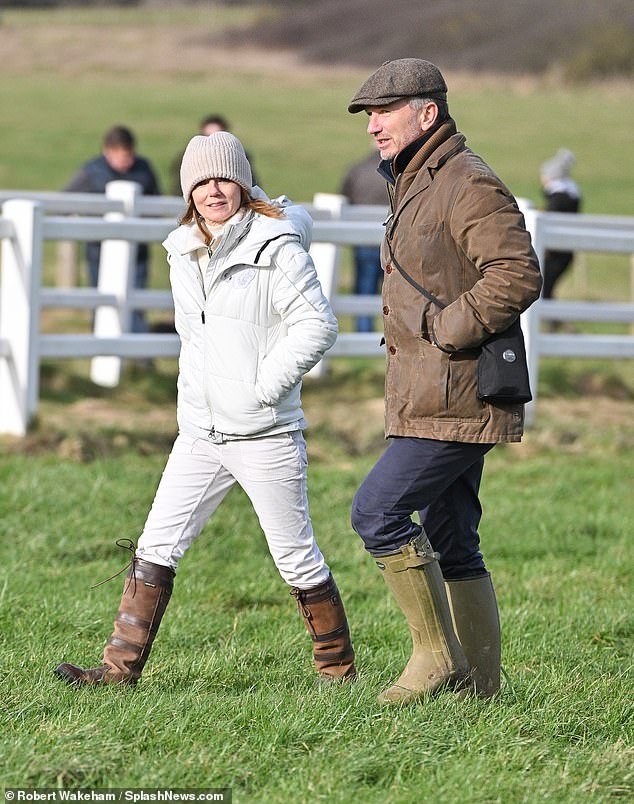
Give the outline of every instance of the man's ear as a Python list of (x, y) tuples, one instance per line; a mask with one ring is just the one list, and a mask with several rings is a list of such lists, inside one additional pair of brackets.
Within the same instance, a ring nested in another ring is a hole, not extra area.
[(437, 104), (432, 101), (424, 105), (424, 107), (420, 110), (419, 121), (422, 133), (431, 129), (435, 124), (437, 120), (439, 112)]

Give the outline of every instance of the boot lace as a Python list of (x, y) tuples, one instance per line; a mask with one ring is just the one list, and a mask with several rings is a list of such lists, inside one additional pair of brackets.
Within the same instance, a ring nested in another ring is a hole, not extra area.
[(136, 546), (132, 540), (125, 538), (116, 540), (115, 545), (121, 548), (130, 551), (131, 555), (130, 562), (116, 573), (94, 585), (89, 588), (94, 589), (112, 580), (120, 575), (131, 568), (131, 575), (125, 588), (124, 593), (126, 593), (129, 588), (131, 583), (134, 582), (133, 598), (136, 593), (136, 574), (135, 572)]
[(296, 598), (297, 604), (299, 610), (305, 619), (309, 620), (311, 616), (311, 612), (305, 602), (305, 596), (302, 590), (297, 587), (293, 587), (289, 594)]
[(316, 637), (316, 629), (313, 623), (313, 616), (305, 600), (305, 592), (297, 587), (293, 587), (289, 594), (296, 598), (298, 609), (304, 620), (306, 626), (310, 634), (314, 637)]

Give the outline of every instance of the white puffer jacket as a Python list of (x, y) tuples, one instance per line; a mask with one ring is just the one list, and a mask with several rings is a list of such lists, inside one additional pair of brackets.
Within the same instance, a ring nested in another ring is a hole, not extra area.
[[(281, 428), (296, 429), (303, 420), (300, 399), (301, 378), (336, 341), (337, 321), (328, 302), (323, 295), (309, 250), (313, 222), (305, 210), (282, 197), (275, 202), (284, 207), (285, 218), (273, 219), (250, 211), (242, 220), (227, 224), (219, 242), (214, 247), (204, 277), (200, 267), (206, 260), (208, 250), (196, 225), (181, 226), (170, 233), (162, 245), (167, 249), (175, 311), (175, 325), (181, 341), (179, 365), (177, 419), (180, 432), (196, 437), (221, 434), (236, 437), (259, 436)], [(206, 258), (199, 263), (202, 249)]]

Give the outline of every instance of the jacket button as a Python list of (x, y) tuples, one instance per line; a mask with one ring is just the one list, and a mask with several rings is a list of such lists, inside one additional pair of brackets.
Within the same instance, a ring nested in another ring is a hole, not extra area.
[(386, 304), (384, 307), (383, 305), (382, 311), (384, 315), (388, 315), (390, 311), (388, 306)]
[(393, 269), (391, 264), (388, 263), (385, 268), (385, 272), (388, 274), (390, 274), (391, 273)]
[(389, 351), (392, 355), (396, 354), (396, 347), (392, 345), (392, 346), (389, 347)]

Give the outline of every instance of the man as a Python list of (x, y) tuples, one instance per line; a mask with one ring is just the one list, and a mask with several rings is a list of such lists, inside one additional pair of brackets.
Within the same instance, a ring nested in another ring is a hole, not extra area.
[[(369, 131), (382, 159), (379, 170), (386, 180), (391, 208), (382, 245), (384, 322), (387, 357), (385, 423), (390, 444), (354, 497), (351, 522), (380, 569), (410, 626), (414, 653), (397, 682), (378, 697), (381, 703), (407, 703), (446, 687), (490, 698), (498, 691), (500, 674), (500, 631), (495, 593), (479, 548), (478, 527), (481, 515), (479, 489), (485, 454), (498, 442), (520, 441), (524, 416), (522, 404), (494, 404), (478, 399), (476, 370), (479, 345), (492, 334), (507, 329), (538, 296), (542, 285), (538, 262), (514, 197), (489, 167), (467, 147), (448, 111), (446, 82), (438, 68), (425, 60), (408, 58), (385, 62), (358, 90), (347, 109), (352, 113), (366, 111)], [(446, 306), (442, 309), (422, 295), (404, 278), (401, 269)], [(411, 517), (418, 510), (420, 525)]]
[[(160, 195), (159, 185), (154, 171), (149, 161), (136, 154), (136, 144), (134, 136), (128, 128), (121, 126), (114, 126), (104, 136), (101, 155), (86, 162), (64, 187), (65, 191), (75, 192), (104, 193), (108, 182), (119, 180), (135, 182), (141, 185), (145, 195)], [(94, 287), (98, 285), (101, 246), (97, 241), (85, 244), (90, 286)], [(145, 288), (147, 284), (148, 272), (149, 250), (147, 244), (138, 244), (135, 278), (135, 288)], [(146, 332), (145, 320), (141, 312), (134, 310), (132, 318), (132, 332)]]
[[(345, 174), (341, 190), (341, 194), (347, 197), (350, 204), (357, 205), (366, 205), (385, 206), (388, 201), (385, 182), (377, 171), (379, 160), (376, 151), (373, 151), (362, 160), (353, 164)], [(376, 295), (379, 291), (383, 275), (380, 259), (380, 249), (376, 246), (366, 245), (354, 247), (353, 251), (355, 272), (354, 293), (360, 295)], [(374, 330), (374, 319), (370, 316), (358, 316), (356, 328), (358, 332), (370, 332)]]

